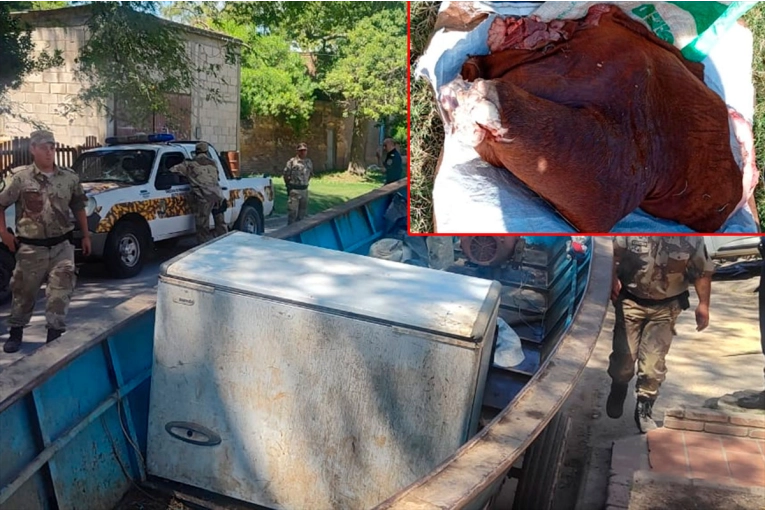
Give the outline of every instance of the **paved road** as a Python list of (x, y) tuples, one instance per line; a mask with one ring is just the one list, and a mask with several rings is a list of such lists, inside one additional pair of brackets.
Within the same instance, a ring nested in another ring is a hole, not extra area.
[[(95, 263), (80, 265), (78, 283), (71, 303), (68, 319), (69, 326), (80, 323), (111, 309), (136, 294), (156, 288), (159, 270), (161, 264), (195, 245), (194, 237), (182, 239), (173, 249), (159, 248), (139, 276), (129, 279), (115, 280), (108, 277), (102, 264)], [(29, 327), (25, 329), (24, 340), (20, 352), (9, 354), (0, 351), (0, 370), (11, 363), (32, 352), (43, 345), (45, 341), (44, 288), (40, 293), (34, 315)], [(10, 304), (8, 303), (0, 307), (0, 344), (7, 338), (7, 328), (6, 324), (10, 311)], [(266, 232), (270, 232), (286, 225), (286, 217), (267, 218), (266, 225)]]

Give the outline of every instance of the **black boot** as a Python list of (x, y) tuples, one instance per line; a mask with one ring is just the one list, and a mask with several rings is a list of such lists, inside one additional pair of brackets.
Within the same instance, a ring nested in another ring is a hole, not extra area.
[(652, 417), (652, 409), (654, 402), (654, 400), (644, 397), (638, 397), (637, 405), (636, 405), (634, 418), (640, 432), (644, 434), (658, 427)]
[(64, 332), (64, 330), (52, 329), (48, 329), (47, 332), (47, 336), (46, 343), (49, 343), (59, 338)]
[(23, 331), (23, 327), (11, 327), (9, 337), (5, 343), (3, 347), (4, 352), (9, 353), (13, 353), (17, 352), (20, 348), (22, 341)]
[(620, 418), (623, 413), (623, 407), (628, 391), (628, 384), (612, 382), (611, 389), (607, 400), (606, 407), (607, 414), (610, 418), (615, 419)]
[(740, 398), (737, 401), (738, 406), (742, 408), (749, 409), (765, 410), (765, 390), (754, 395), (749, 396)]

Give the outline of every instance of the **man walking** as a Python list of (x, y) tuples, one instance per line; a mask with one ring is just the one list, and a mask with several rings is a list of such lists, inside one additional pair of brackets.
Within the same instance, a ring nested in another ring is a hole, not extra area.
[[(209, 145), (205, 142), (200, 142), (195, 145), (194, 160), (186, 161), (170, 168), (171, 172), (179, 173), (187, 178), (193, 191), (190, 197), (190, 206), (195, 219), (197, 243), (202, 244), (227, 232), (227, 228), (224, 221), (223, 212), (225, 210), (222, 206), (224, 201), (219, 183), (218, 169), (215, 163), (208, 155)], [(209, 218), (213, 213), (214, 225), (214, 233), (209, 232)]]
[(385, 154), (384, 165), (386, 172), (385, 185), (399, 180), (403, 177), (403, 170), (402, 159), (400, 154), (396, 147), (395, 141), (390, 138), (386, 138), (383, 143), (383, 147)]
[(313, 167), (312, 162), (307, 156), (307, 145), (301, 142), (297, 147), (297, 155), (288, 161), (283, 171), (283, 174), (288, 196), (288, 224), (291, 224), (302, 219), (307, 215), (308, 197), (308, 190), (309, 182), (313, 174)]
[(635, 421), (642, 434), (657, 427), (652, 416), (652, 409), (666, 375), (665, 358), (670, 348), (675, 320), (682, 310), (690, 308), (688, 286), (694, 284), (699, 301), (696, 311), (697, 332), (708, 327), (712, 275), (714, 271), (714, 264), (708, 255), (703, 237), (617, 236), (614, 240), (614, 271), (612, 293), (616, 318), (608, 373), (612, 380), (611, 390), (607, 402), (607, 415), (612, 418), (621, 417), (629, 383), (635, 373), (635, 361), (638, 365), (636, 386), (637, 402), (634, 414)]
[[(761, 348), (764, 356), (765, 354), (765, 237), (763, 237), (759, 246), (759, 250), (762, 256), (759, 291), (759, 319), (761, 342)], [(737, 402), (740, 407), (747, 409), (758, 409), (765, 410), (765, 389), (757, 394), (746, 397), (739, 398)]]
[[(87, 199), (78, 177), (72, 170), (55, 165), (55, 139), (50, 131), (34, 131), (30, 137), (30, 151), (33, 157), (33, 164), (15, 169), (7, 187), (0, 192), (0, 237), (5, 245), (16, 254), (16, 264), (11, 282), (12, 306), (8, 324), (11, 332), (3, 347), (6, 354), (18, 351), (22, 343), (23, 329), (30, 322), (39, 289), (47, 276), (46, 297), (47, 343), (57, 339), (64, 333), (70, 300), (76, 284), (75, 257), (73, 242), (73, 226), (70, 220), (69, 211), (74, 214), (82, 233), (82, 253), (87, 257), (91, 251), (91, 243), (85, 211)], [(7, 230), (4, 211), (15, 204), (15, 236)]]

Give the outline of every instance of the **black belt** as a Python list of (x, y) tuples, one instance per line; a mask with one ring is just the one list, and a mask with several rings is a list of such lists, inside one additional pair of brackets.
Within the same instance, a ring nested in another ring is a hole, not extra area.
[(682, 303), (688, 299), (690, 294), (687, 290), (681, 294), (667, 298), (658, 300), (640, 298), (623, 289), (622, 294), (624, 298), (629, 299), (642, 306), (661, 306), (675, 301), (679, 301)]
[(69, 231), (69, 232), (63, 235), (51, 238), (39, 239), (34, 239), (22, 237), (17, 237), (19, 243), (24, 244), (35, 246), (46, 247), (52, 247), (57, 245), (65, 241), (73, 242), (73, 231)]
[(287, 187), (288, 191), (291, 190), (306, 190), (308, 189), (308, 185), (290, 185), (288, 186)]

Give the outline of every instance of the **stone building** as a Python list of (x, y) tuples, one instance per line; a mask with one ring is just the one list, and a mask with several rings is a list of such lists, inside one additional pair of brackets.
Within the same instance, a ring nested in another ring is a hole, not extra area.
[[(182, 29), (192, 61), (199, 65), (218, 64), (222, 66), (217, 76), (207, 75), (198, 76), (199, 85), (192, 90), (168, 95), (172, 108), (172, 116), (168, 118), (147, 112), (145, 120), (138, 125), (131, 123), (116, 107), (114, 119), (105, 113), (90, 109), (66, 118), (61, 113), (66, 104), (82, 89), (74, 74), (75, 60), (87, 39), (86, 21), (90, 11), (87, 5), (51, 10), (33, 11), (17, 14), (22, 20), (32, 27), (32, 39), (38, 49), (61, 50), (65, 61), (63, 66), (28, 76), (21, 88), (10, 92), (9, 98), (27, 117), (47, 125), (61, 143), (74, 146), (84, 144), (86, 137), (93, 136), (102, 143), (107, 136), (145, 132), (171, 132), (178, 139), (200, 139), (208, 141), (219, 151), (239, 151), (240, 64), (226, 64), (225, 59), (227, 42), (239, 45), (241, 41), (218, 33), (168, 21)], [(27, 137), (32, 128), (29, 124), (14, 118), (0, 119), (0, 138)], [(220, 103), (206, 100), (207, 90), (217, 87), (222, 99)]]

